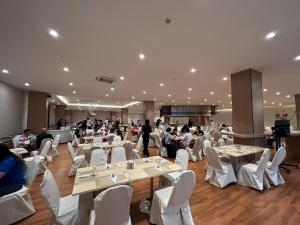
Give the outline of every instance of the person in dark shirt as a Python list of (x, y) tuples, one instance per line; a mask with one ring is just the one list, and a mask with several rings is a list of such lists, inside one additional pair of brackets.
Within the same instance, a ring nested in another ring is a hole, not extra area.
[(37, 134), (36, 142), (36, 146), (38, 150), (39, 149), (41, 144), (44, 139), (48, 138), (53, 139), (53, 136), (52, 135), (47, 133), (48, 132), (47, 128), (42, 128), (41, 132), (38, 136)]
[(150, 122), (147, 118), (145, 121), (145, 123), (142, 127), (142, 131), (143, 133), (142, 135), (143, 139), (143, 143), (144, 147), (143, 154), (144, 156), (149, 157), (149, 153), (148, 148), (149, 141), (151, 130)]
[(188, 128), (192, 128), (193, 124), (194, 123), (190, 120), (192, 119), (189, 119), (188, 124)]
[(56, 125), (56, 129), (59, 130), (60, 130), (60, 129), (63, 125), (63, 119), (61, 118), (57, 121)]
[(25, 185), (25, 167), (23, 161), (9, 150), (8, 146), (4, 144), (0, 143), (0, 197), (17, 191), (21, 189), (22, 189), (23, 185)]

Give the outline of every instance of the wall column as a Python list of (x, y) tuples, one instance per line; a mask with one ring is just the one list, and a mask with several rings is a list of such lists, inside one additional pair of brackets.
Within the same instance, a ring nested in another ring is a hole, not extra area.
[(248, 69), (231, 75), (232, 104), (233, 113), (232, 111), (232, 117), (234, 133), (239, 134), (234, 139), (234, 143), (240, 144), (244, 144), (260, 146), (265, 146), (264, 127), (263, 101), (262, 82), (262, 73), (252, 69)]
[[(153, 129), (155, 128), (154, 123), (154, 101), (144, 101), (143, 104), (143, 110), (144, 120), (147, 119), (149, 119), (150, 123), (150, 125), (152, 128)], [(145, 122), (143, 121), (142, 121), (143, 123)]]
[(28, 95), (28, 110), (27, 123), (27, 127), (32, 130), (33, 133), (39, 133), (41, 130), (41, 128), (48, 128), (49, 118), (48, 119), (49, 109), (48, 93), (38, 92), (34, 92), (30, 91)]
[(300, 130), (300, 94), (296, 94), (295, 97), (296, 112), (297, 126), (297, 130)]
[(129, 112), (128, 108), (121, 108), (121, 122), (123, 125), (127, 125), (128, 123), (128, 110)]

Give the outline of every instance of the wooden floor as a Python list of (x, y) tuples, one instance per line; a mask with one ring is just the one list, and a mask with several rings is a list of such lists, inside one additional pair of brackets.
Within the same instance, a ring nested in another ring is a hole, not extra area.
[[(196, 172), (196, 187), (190, 199), (190, 204), (194, 221), (196, 225), (224, 225), (229, 224), (274, 225), (278, 224), (287, 225), (300, 225), (300, 170), (293, 169), (289, 175), (284, 171), (280, 171), (286, 181), (285, 185), (278, 187), (273, 187), (261, 193), (252, 189), (236, 184), (231, 185), (223, 189), (220, 189), (204, 181), (205, 172), (204, 167), (206, 160), (194, 163), (190, 162), (188, 168)], [(48, 168), (52, 170), (56, 179), (61, 195), (64, 196), (70, 194), (73, 186), (74, 178), (67, 177), (71, 163), (71, 159), (67, 151), (66, 144), (59, 146), (60, 155), (53, 162), (48, 164)], [(26, 225), (48, 225), (52, 215), (46, 207), (41, 196), (39, 186), (43, 176), (38, 176), (35, 180), (30, 191), (37, 213), (17, 224)], [(140, 201), (149, 195), (149, 182), (134, 182), (134, 193), (131, 208), (131, 213), (132, 223), (138, 225), (146, 225), (150, 224), (147, 216), (139, 212), (138, 206)], [(157, 149), (153, 148), (150, 155), (157, 155)], [(155, 184), (157, 185), (157, 179)]]

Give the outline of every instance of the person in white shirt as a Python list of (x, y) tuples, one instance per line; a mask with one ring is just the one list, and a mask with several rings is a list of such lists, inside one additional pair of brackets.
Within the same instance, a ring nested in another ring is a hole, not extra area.
[(183, 143), (184, 147), (189, 147), (190, 141), (191, 143), (192, 137), (193, 137), (191, 132), (190, 132), (189, 128), (184, 129), (182, 130), (184, 134), (181, 136), (181, 139)]

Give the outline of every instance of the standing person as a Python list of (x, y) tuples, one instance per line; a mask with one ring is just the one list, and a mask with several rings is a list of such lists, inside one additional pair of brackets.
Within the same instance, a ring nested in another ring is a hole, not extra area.
[(9, 150), (8, 146), (4, 144), (0, 143), (0, 197), (17, 191), (21, 189), (22, 189), (23, 185), (25, 185), (25, 167), (23, 161)]
[(188, 127), (191, 128), (192, 128), (193, 124), (192, 120), (190, 118), (188, 122)]
[(150, 122), (147, 118), (145, 121), (145, 123), (142, 127), (142, 129), (143, 135), (142, 133), (143, 141), (144, 149), (143, 151), (143, 155), (149, 157), (149, 153), (148, 148), (149, 141), (151, 130)]

